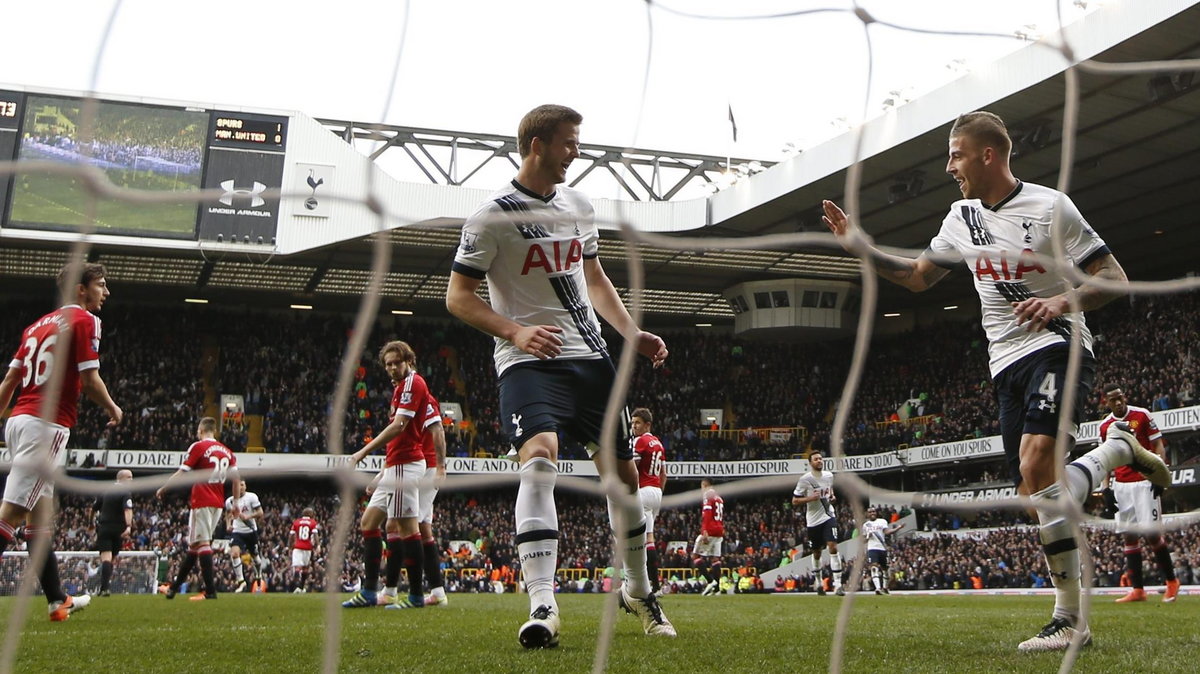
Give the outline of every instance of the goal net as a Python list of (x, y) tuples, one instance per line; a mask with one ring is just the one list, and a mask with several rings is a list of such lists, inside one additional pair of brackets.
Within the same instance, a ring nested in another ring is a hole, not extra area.
[[(160, 559), (157, 553), (150, 551), (130, 551), (119, 554), (114, 560), (114, 567), (109, 589), (114, 594), (152, 594), (156, 592)], [(71, 595), (99, 592), (101, 565), (98, 551), (56, 551), (59, 572), (64, 591)], [(15, 596), (27, 566), (28, 553), (23, 551), (7, 551), (0, 559), (0, 596)], [(40, 585), (35, 592), (41, 595)]]
[[(878, 88), (880, 78), (886, 75), (886, 66), (897, 66), (909, 72), (916, 70), (908, 58), (895, 58), (900, 53), (891, 38), (896, 31), (917, 34), (930, 41), (933, 35), (953, 33), (982, 45), (985, 40), (1020, 40), (1022, 43), (1029, 42), (1028, 49), (1057, 51), (1052, 62), (1071, 66), (1063, 74), (1063, 96), (1053, 97), (1042, 91), (1024, 95), (1044, 98), (1035, 107), (1043, 111), (1041, 116), (1061, 120), (1061, 153), (1059, 159), (1043, 154), (1040, 158), (1032, 156), (1034, 150), (1045, 147), (1044, 130), (1027, 129), (1021, 138), (1025, 146), (1022, 159), (1032, 174), (1057, 181), (1059, 190), (1067, 194), (1073, 170), (1120, 171), (1109, 147), (1122, 144), (1145, 145), (1145, 154), (1153, 157), (1152, 140), (1156, 138), (1090, 138), (1090, 147), (1076, 148), (1077, 132), (1095, 123), (1095, 119), (1101, 115), (1100, 105), (1093, 107), (1080, 95), (1080, 77), (1126, 79), (1131, 75), (1153, 76), (1151, 96), (1155, 103), (1184, 94), (1191, 86), (1190, 76), (1186, 80), (1169, 74), (1200, 69), (1200, 59), (1184, 59), (1193, 46), (1182, 47), (1169, 61), (1136, 62), (1144, 52), (1158, 54), (1141, 45), (1109, 54), (1123, 62), (1103, 62), (1089, 59), (1098, 52), (1096, 27), (1120, 25), (1123, 21), (1131, 21), (1138, 13), (1150, 14), (1149, 8), (1166, 4), (1165, 2), (1122, 3), (1106, 2), (1101, 10), (1100, 3), (1090, 2), (1092, 12), (1102, 12), (1088, 25), (1074, 28), (1062, 26), (1062, 13), (1075, 9), (1086, 11), (1090, 5), (1083, 0), (1053, 2), (1061, 29), (1043, 39), (1029, 23), (1011, 34), (1000, 30), (991, 34), (965, 28), (953, 31), (952, 23), (933, 16), (912, 27), (883, 21), (888, 8), (902, 19), (915, 5), (937, 3), (869, 3), (880, 8), (880, 19), (869, 14), (860, 1), (836, 4), (841, 6), (766, 13), (771, 10), (739, 11), (738, 15), (691, 14), (676, 7), (687, 3), (645, 2), (648, 26), (644, 67), (633, 72), (642, 74), (642, 97), (627, 108), (637, 111), (637, 125), (641, 126), (642, 108), (654, 106), (660, 100), (669, 101), (664, 113), (672, 124), (685, 117), (698, 116), (686, 104), (672, 100), (675, 97), (666, 89), (651, 91), (650, 82), (668, 80), (652, 69), (651, 54), (660, 60), (669, 55), (669, 50), (653, 49), (653, 22), (667, 20), (668, 16), (684, 18), (699, 26), (701, 21), (717, 27), (710, 34), (727, 41), (721, 34), (736, 22), (756, 21), (760, 27), (803, 16), (808, 16), (780, 28), (800, 38), (786, 40), (787, 53), (772, 56), (761, 51), (773, 41), (761, 37), (738, 46), (736, 57), (724, 60), (729, 62), (728, 80), (748, 79), (751, 69), (775, 71), (780, 81), (799, 81), (797, 86), (772, 86), (774, 93), (803, 92), (809, 99), (779, 99), (760, 102), (757, 108), (768, 108), (769, 106), (794, 111), (813, 106), (814, 99), (825, 98), (847, 101), (851, 111), (858, 104), (851, 97), (835, 93), (825, 84), (805, 80), (810, 71), (828, 71), (834, 61), (851, 61), (863, 67), (849, 79), (866, 81), (863, 109), (873, 102), (872, 83)], [(779, 194), (785, 186), (822, 181), (821, 191), (830, 198), (837, 197), (854, 221), (882, 210), (883, 204), (859, 198), (874, 188), (876, 192), (888, 181), (881, 165), (864, 182), (864, 161), (879, 156), (892, 144), (903, 142), (914, 129), (925, 126), (925, 117), (938, 101), (946, 101), (946, 92), (940, 89), (930, 92), (930, 97), (904, 109), (908, 96), (903, 87), (891, 92), (885, 101), (885, 112), (860, 124), (843, 117), (836, 118), (853, 130), (825, 139), (825, 134), (815, 133), (804, 154), (764, 176), (758, 186), (745, 182), (734, 191), (715, 196), (704, 207), (709, 225), (720, 225), (738, 204), (749, 204), (751, 195)], [(821, 225), (821, 213), (814, 210), (819, 203), (786, 203), (780, 199), (773, 208), (757, 208), (754, 215), (747, 209), (733, 214), (751, 217), (769, 217), (767, 212), (778, 207), (778, 215), (788, 230), (762, 236), (668, 236), (635, 229), (632, 216), (639, 212), (632, 206), (616, 202), (608, 211), (597, 215), (596, 219), (608, 225), (618, 225), (627, 248), (625, 259), (628, 261), (628, 297), (636, 324), (655, 288), (646, 288), (645, 274), (654, 270), (665, 260), (680, 257), (715, 260), (718, 252), (777, 248), (780, 252), (797, 249), (841, 247)], [(349, 337), (343, 353), (349, 354), (339, 368), (336, 387), (333, 389), (326, 434), (329, 454), (346, 454), (349, 448), (343, 446), (348, 401), (353, 398), (353, 377), (358, 356), (368, 348), (367, 339), (382, 307), (381, 299), (389, 293), (386, 283), (389, 258), (397, 247), (390, 236), (390, 223), (397, 220), (406, 224), (426, 221), (424, 213), (391, 212), (380, 206), (388, 201), (378, 196), (392, 190), (401, 194), (401, 188), (380, 189), (368, 179), (363, 205), (379, 216), (379, 235), (373, 237), (374, 255), (368, 283), (353, 329), (346, 332)], [(864, 372), (870, 365), (867, 359), (875, 318), (885, 307), (879, 306), (878, 281), (874, 267), (888, 258), (862, 254), (862, 301), (854, 303), (859, 317), (855, 346), (841, 398), (836, 405), (827, 447), (830, 459), (845, 459), (844, 436), (852, 432), (852, 411)], [(0, 193), (0, 203), (6, 199), (16, 204), (16, 191), (31, 177), (67, 175), (86, 187), (87, 202), (93, 211), (99, 210), (98, 205), (113, 199), (137, 205), (124, 213), (135, 213), (164, 199), (146, 188), (119, 190), (94, 170), (82, 165), (63, 167), (47, 163), (0, 161), (0, 181), (12, 177), (12, 194)], [(1059, 73), (1031, 59), (1007, 62), (1007, 65), (976, 64), (972, 73), (960, 59), (944, 67), (962, 68), (963, 90), (969, 97), (954, 102), (963, 106), (977, 102), (982, 107), (1003, 103), (1006, 112), (1014, 107), (1011, 101), (1001, 99), (1014, 93), (1005, 88), (1018, 79), (1016, 70), (1038, 66), (1037, 71), (1048, 78)], [(353, 537), (353, 511), (358, 500), (354, 497), (364, 486), (345, 462), (341, 468), (331, 467), (323, 472), (335, 475), (340, 482), (338, 518), (330, 523), (328, 545), (331, 552), (325, 573), (328, 587), (338, 587), (348, 542)], [(342, 628), (352, 626), (333, 592), (324, 597), (324, 612), (313, 620), (322, 620), (322, 671), (337, 672), (346, 655)], [(154, 553), (122, 553), (113, 577), (112, 592), (153, 593), (160, 562)], [(847, 655), (858, 655), (863, 649), (848, 641), (852, 612), (855, 611), (854, 592), (840, 605), (828, 655), (816, 649), (809, 654), (814, 661), (827, 661), (829, 672), (841, 672)], [(92, 590), (100, 579), (97, 552), (58, 552), (58, 561), (65, 590), (77, 592)], [(838, 487), (857, 498), (851, 505), (856, 522), (864, 522), (863, 501), (869, 497), (874, 502), (915, 503), (916, 493), (875, 490), (852, 471), (840, 471)], [(615, 438), (617, 419), (630, 385), (634, 380), (633, 358), (637, 355), (628, 348), (621, 359), (617, 383), (605, 416), (603, 451), (611, 453), (624, 438)], [(1075, 331), (1071, 346), (1075, 355), (1062, 397), (1064, 401), (1055, 466), (1065, 466), (1064, 452), (1070, 432), (1068, 420), (1073, 416), (1076, 388), (1079, 386), (1079, 355), (1083, 347), (1081, 332)], [(1068, 521), (1083, 557), (1084, 585), (1090, 585), (1094, 569), (1093, 550), (1080, 533), (1079, 525), (1089, 517), (1076, 504), (1047, 506), (1047, 511)], [(615, 597), (606, 602), (599, 627), (595, 631), (594, 671), (602, 671), (609, 666), (609, 649), (614, 639), (614, 625), (618, 609)], [(234, 198), (264, 200), (268, 195), (289, 199), (312, 197), (317, 187), (303, 188), (295, 193), (275, 189), (264, 195), (260, 182), (250, 182), (254, 189), (247, 189), (247, 183), (228, 180), (220, 187), (231, 201)], [(796, 476), (778, 476), (773, 478), (744, 478), (730, 484), (724, 494), (726, 498), (762, 491), (790, 489)], [(15, 594), (27, 561), (24, 553), (7, 553), (0, 559), (0, 596)], [(1081, 279), (1062, 252), (1051, 257), (1039, 256), (1037, 264), (1051, 269), (1064, 280), (1063, 286), (1070, 289), (1087, 280), (1092, 286), (1103, 288), (1104, 279)], [(902, 199), (920, 196), (920, 173), (907, 170), (895, 176), (896, 184), (887, 188), (888, 206), (898, 205)], [(1119, 288), (1140, 293), (1195, 291), (1200, 285), (1194, 278), (1155, 283), (1143, 281)], [(859, 24), (853, 27), (862, 34), (848, 35), (853, 41), (829, 42), (828, 45), (817, 39), (832, 33), (832, 26), (816, 22), (824, 13)], [(11, 668), (20, 644), (21, 627), (16, 620), (9, 620), (4, 627), (7, 637), (0, 650), (0, 672)], [(942, 504), (939, 507), (944, 510), (982, 511), (996, 508), (1023, 509), (1029, 506), (1029, 499), (1010, 498), (1002, 501)], [(468, 474), (450, 477), (449, 484), (462, 489), (483, 489), (500, 484), (511, 475)], [(72, 253), (72, 260), (88, 260), (88, 254), (97, 250), (93, 245), (99, 241), (89, 236), (101, 219), (95, 214), (89, 217)], [(56, 486), (95, 495), (104, 489), (116, 489), (114, 485), (97, 486), (95, 482), (62, 476)], [(570, 488), (598, 497), (605, 495), (596, 485), (574, 476), (563, 476), (558, 482), (559, 489)], [(912, 204), (896, 209), (897, 223), (891, 231), (913, 231), (917, 208)], [(138, 269), (126, 259), (106, 252), (116, 268), (125, 267), (129, 281), (143, 277), (167, 278), (166, 274), (151, 274)], [(1131, 116), (1147, 106), (1126, 91), (1114, 88), (1107, 96), (1131, 106), (1128, 112), (1119, 113), (1120, 116)], [(663, 509), (694, 507), (697, 493), (675, 493), (663, 499)], [(904, 167), (914, 166), (914, 161), (944, 165), (943, 145), (936, 151), (937, 158), (931, 160), (925, 154), (896, 163)], [(148, 163), (145, 155), (135, 159), (138, 171), (145, 171), (153, 176), (167, 170), (161, 163)], [(1146, 206), (1128, 213), (1134, 224), (1149, 225), (1157, 213), (1147, 215)], [(820, 45), (824, 54), (811, 58), (798, 57), (794, 51), (808, 43)], [(137, 477), (137, 489), (150, 490), (163, 484), (162, 476)], [(841, 173), (843, 161), (825, 161), (821, 157), (839, 154), (853, 163), (846, 168), (844, 188), (834, 178)], [(681, 621), (680, 635), (695, 640), (705, 627), (700, 624), (689, 625)], [(1063, 671), (1069, 671), (1083, 641), (1078, 638), (1062, 662)], [(727, 110), (732, 139), (737, 140), (737, 126), (734, 121), (734, 104), (725, 101), (718, 106)], [(807, 262), (811, 268), (797, 271), (797, 275), (808, 274), (818, 278), (827, 271), (817, 264), (820, 260)], [(169, 198), (199, 202), (212, 199), (213, 194), (189, 193), (186, 197), (171, 195)], [(1091, 610), (1087, 592), (1081, 593), (1080, 620), (1085, 623)], [(928, 238), (906, 236), (922, 247), (905, 251), (906, 256), (920, 256)], [(709, 63), (703, 68), (706, 81), (721, 81), (721, 70), (712, 71)], [(741, 259), (731, 255), (722, 262), (711, 261), (712, 268), (735, 266)], [(852, 585), (863, 577), (863, 556), (853, 566)], [(506, 651), (497, 651), (497, 664), (512, 665), (517, 656), (505, 656)], [(305, 149), (305, 161), (321, 160), (317, 146)], [(1056, 250), (1063, 250), (1061, 222), (1054, 226)], [(736, 170), (726, 161), (726, 187), (733, 186)], [(97, 65), (91, 88), (93, 91), (101, 80), (100, 53), (96, 54)], [(649, 254), (653, 247), (678, 251), (678, 254), (658, 257)], [(399, 73), (404, 42), (401, 40), (392, 73)], [(763, 233), (775, 225), (770, 222), (754, 223), (753, 231)], [(541, 223), (521, 224), (528, 228), (529, 238), (545, 238), (533, 228)], [(562, 89), (548, 89), (546, 98), (552, 99), (568, 92)], [(285, 355), (294, 346), (285, 342), (274, 347)], [(1177, 110), (1155, 110), (1155, 115), (1184, 115)], [(510, 150), (497, 148), (496, 153), (507, 153), (513, 166), (518, 165)], [(791, 309), (769, 297), (771, 309)], [(526, 618), (522, 613), (509, 618), (513, 627)], [(215, 266), (206, 258), (207, 270), (201, 273), (206, 280)], [(885, 234), (876, 228), (877, 220), (867, 223), (873, 230), (864, 234)], [(1069, 292), (1073, 307), (1082, 304), (1078, 294)], [(354, 198), (356, 191), (345, 191), (338, 195), (343, 200)], [(704, 267), (695, 264), (688, 273), (702, 275)], [(754, 128), (742, 112), (743, 131)], [(1143, 172), (1143, 166), (1124, 167), (1131, 174)], [(109, 26), (115, 21), (117, 8), (122, 5), (114, 2)], [(382, 140), (382, 136), (373, 136), (378, 141), (399, 144), (402, 138)], [(708, 227), (710, 235), (713, 231), (734, 231), (723, 226)], [(16, 138), (16, 125), (5, 131), (10, 138)], [(506, 637), (507, 649), (516, 650), (511, 636)], [(326, 271), (310, 274), (305, 278), (320, 279)], [(469, 239), (463, 241), (463, 249), (476, 246)], [(849, 661), (856, 670), (864, 666), (858, 661)], [(193, 211), (185, 208), (189, 227)], [(1009, 3), (975, 3), (978, 7)], [(617, 532), (629, 531), (628, 527), (613, 526)], [(1134, 181), (1129, 181), (1129, 190), (1140, 187)], [(869, 619), (859, 618), (855, 625), (864, 625)], [(386, 118), (390, 97), (380, 118)], [(926, 307), (930, 312), (945, 310), (934, 306)], [(122, 280), (121, 272), (113, 275), (114, 282)], [(396, 34), (403, 36), (409, 20)], [(775, 265), (781, 274), (786, 268), (782, 263)], [(727, 118), (723, 109), (718, 114), (722, 122)], [(293, 305), (297, 309), (312, 309), (312, 306)], [(1190, 137), (1181, 130), (1176, 138)], [(95, 128), (95, 119), (84, 121)], [(298, 266), (296, 269), (298, 278), (304, 275)], [(1109, 288), (1121, 285), (1109, 280)], [(11, 339), (12, 335), (0, 334), (0, 338)], [(857, 246), (867, 240), (850, 241)], [(248, 465), (246, 474), (256, 475)], [(787, 3), (760, 3), (781, 6)], [(1089, 104), (1081, 115), (1081, 105)], [(520, 658), (526, 666), (530, 658)], [(941, 73), (941, 64), (933, 69)], [(0, 105), (0, 117), (6, 108)], [(626, 546), (623, 540), (615, 548)], [(1038, 660), (1038, 668), (1047, 663)], [(196, 249), (203, 256), (204, 247)], [(804, 231), (812, 227), (821, 231)], [(968, 14), (960, 11), (946, 14)], [(882, 58), (873, 55), (877, 49)], [(1141, 83), (1136, 87), (1142, 95)], [(56, 122), (59, 126), (66, 126), (65, 122)], [(755, 171), (747, 166), (747, 174)], [(15, 104), (10, 104), (15, 116)], [(1035, 126), (1045, 126), (1044, 120)], [(625, 180), (618, 174), (615, 180)]]

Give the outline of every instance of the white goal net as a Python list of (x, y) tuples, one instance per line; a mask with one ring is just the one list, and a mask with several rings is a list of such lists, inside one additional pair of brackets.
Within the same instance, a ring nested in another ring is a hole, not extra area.
[[(119, 554), (114, 561), (114, 567), (109, 589), (114, 594), (152, 594), (156, 591), (160, 558), (157, 553), (150, 551), (130, 551)], [(56, 555), (63, 587), (68, 594), (73, 595), (99, 592), (101, 565), (98, 552), (93, 551), (57, 551)], [(28, 553), (23, 551), (7, 551), (0, 559), (0, 596), (12, 596), (16, 595), (27, 566)], [(39, 586), (37, 593), (42, 594)]]

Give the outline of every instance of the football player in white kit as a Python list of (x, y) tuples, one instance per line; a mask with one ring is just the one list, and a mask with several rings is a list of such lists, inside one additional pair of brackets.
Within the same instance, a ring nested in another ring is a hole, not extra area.
[(797, 506), (806, 504), (806, 522), (809, 545), (813, 560), (813, 571), (817, 593), (822, 596), (826, 594), (821, 577), (821, 566), (820, 561), (822, 549), (827, 548), (829, 552), (832, 581), (835, 592), (839, 597), (845, 594), (842, 585), (842, 566), (837, 544), (838, 540), (837, 518), (833, 503), (836, 499), (833, 489), (833, 472), (823, 470), (823, 455), (815, 450), (809, 454), (810, 471), (799, 478), (793, 494), (792, 505)]
[[(1081, 503), (1117, 465), (1130, 465), (1160, 487), (1170, 486), (1170, 472), (1160, 458), (1141, 447), (1123, 424), (1114, 424), (1106, 442), (1068, 465), (1064, 483), (1055, 482), (1055, 437), (1063, 402), (1072, 325), (1080, 329), (1084, 352), (1072, 423), (1080, 424), (1094, 380), (1095, 364), (1083, 312), (1073, 313), (1059, 273), (1047, 260), (1053, 256), (1052, 228), (1058, 228), (1068, 261), (1088, 275), (1120, 284), (1128, 282), (1123, 268), (1067, 195), (1058, 190), (1017, 180), (1009, 166), (1012, 143), (1003, 120), (991, 113), (979, 111), (960, 115), (949, 132), (947, 172), (957, 183), (964, 198), (954, 202), (928, 249), (916, 259), (882, 253), (834, 202), (823, 201), (824, 220), (848, 252), (872, 256), (882, 277), (918, 293), (941, 281), (953, 267), (964, 264), (971, 273), (981, 302), (983, 326), (988, 337), (991, 375), (997, 394), (1003, 443), (1011, 474), (1021, 494), (1031, 496), (1039, 523), (1039, 536), (1057, 594), (1052, 619), (1037, 635), (1018, 644), (1020, 652), (1065, 650), (1074, 638), (1090, 644), (1092, 634), (1080, 615), (1080, 557), (1070, 524), (1055, 502), (1064, 497)], [(1097, 309), (1125, 292), (1084, 284), (1074, 291), (1082, 312)]]
[(226, 515), (226, 529), (231, 538), (228, 550), (237, 583), (235, 593), (245, 592), (247, 586), (244, 569), (247, 565), (253, 569), (256, 580), (261, 578), (261, 569), (258, 563), (258, 531), (265, 514), (257, 494), (248, 491), (245, 480), (235, 483), (234, 495), (227, 498), (224, 507)]
[[(669, 354), (661, 337), (638, 329), (599, 261), (599, 236), (592, 205), (585, 195), (563, 184), (570, 164), (578, 157), (581, 114), (563, 105), (542, 105), (527, 113), (519, 124), (517, 142), (522, 161), (516, 178), (488, 198), (466, 221), (447, 287), (446, 306), (454, 316), (495, 338), (494, 360), (498, 376), (500, 419), (518, 456), (520, 481), (515, 504), (516, 545), (530, 602), (529, 619), (519, 628), (518, 639), (525, 648), (556, 647), (561, 619), (553, 589), (558, 553), (558, 521), (553, 492), (558, 473), (558, 438), (560, 431), (587, 445), (603, 474), (612, 468), (626, 492), (609, 500), (610, 523), (622, 522), (620, 561), (627, 575), (618, 593), (622, 607), (641, 618), (645, 634), (674, 637), (676, 632), (652, 593), (646, 566), (645, 527), (637, 486), (637, 473), (629, 447), (618, 447), (614, 455), (597, 451), (601, 427), (615, 373), (596, 315), (632, 339), (631, 346), (659, 367)], [(475, 293), (486, 279), (490, 304)], [(618, 435), (628, 436), (628, 413)]]
[(876, 594), (890, 594), (887, 585), (886, 573), (888, 568), (886, 536), (894, 533), (903, 528), (904, 522), (898, 522), (893, 526), (889, 526), (887, 520), (878, 516), (878, 510), (873, 506), (867, 509), (866, 519), (860, 527), (861, 535), (860, 540), (867, 540), (867, 559), (870, 566), (870, 577)]

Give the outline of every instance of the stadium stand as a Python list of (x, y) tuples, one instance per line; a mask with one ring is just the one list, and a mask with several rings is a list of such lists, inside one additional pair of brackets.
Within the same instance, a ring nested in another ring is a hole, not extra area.
[[(104, 377), (129, 414), (117, 431), (102, 433), (104, 418), (93, 406), (84, 405), (71, 445), (81, 448), (183, 449), (191, 442), (197, 417), (213, 411), (217, 394), (234, 393), (245, 397), (247, 417), (262, 417), (260, 437), (251, 437), (248, 424), (227, 424), (221, 438), (239, 452), (258, 442), (268, 452), (323, 453), (328, 397), (351, 322), (344, 317), (305, 313), (251, 314), (246, 310), (116, 306), (106, 309)], [(631, 389), (630, 404), (656, 409), (656, 428), (671, 460), (726, 460), (790, 456), (828, 444), (829, 426), (849, 355), (846, 345), (746, 341), (706, 332), (668, 332), (673, 358), (654, 376), (640, 366)], [(873, 453), (901, 447), (996, 434), (995, 404), (988, 386), (982, 333), (975, 322), (940, 324), (876, 341), (847, 440), (849, 453)], [(917, 511), (919, 536), (905, 537), (893, 547), (892, 583), (894, 588), (1027, 587), (1045, 583), (1044, 564), (1028, 532), (1014, 528), (1029, 523), (1025, 514), (993, 510), (970, 515)], [(1200, 306), (1193, 296), (1172, 296), (1123, 302), (1096, 313), (1098, 385), (1119, 377), (1132, 400), (1163, 410), (1195, 403), (1196, 360), (1186, 326), (1196, 323)], [(378, 327), (371, 344), (398, 336), (413, 344), (430, 387), (444, 401), (462, 401), (467, 424), (450, 426), (450, 456), (500, 456), (506, 447), (499, 430), (490, 341), (465, 327), (441, 321), (409, 321)], [(439, 502), (438, 523), (451, 591), (485, 591), (516, 578), (508, 498), (495, 494), (445, 494)], [(784, 495), (733, 500), (726, 569), (772, 569), (803, 542)], [(561, 579), (570, 589), (599, 588), (611, 553), (603, 509), (579, 496), (563, 495), (563, 567), (586, 570), (576, 579)], [(285, 589), (292, 582), (286, 533), (292, 517), (305, 505), (316, 507), (319, 521), (329, 522), (337, 502), (332, 496), (310, 497), (266, 483), (256, 486), (268, 511), (262, 549), (271, 590)], [(360, 358), (344, 441), (351, 448), (378, 429), (390, 395), (388, 383), (370, 351)], [(163, 507), (138, 495), (132, 548), (170, 556), (184, 540), (187, 511), (181, 496)], [(919, 492), (1006, 484), (1002, 462), (996, 460), (908, 472), (900, 486)], [(59, 535), (60, 550), (87, 550), (94, 535), (90, 502), (67, 495)], [(1095, 537), (1098, 585), (1117, 585), (1122, 571), (1119, 538), (1104, 532)], [(657, 526), (659, 541), (691, 541), (697, 515), (687, 508), (664, 512)], [(1191, 528), (1171, 535), (1181, 578), (1191, 580), (1200, 555), (1188, 544)], [(1200, 457), (1200, 436), (1184, 435), (1168, 440), (1175, 465), (1188, 465)], [(43, 306), (20, 301), (0, 318), (0, 330), (13, 334)], [(696, 417), (698, 408), (724, 408), (734, 433), (705, 433)], [(742, 429), (754, 427), (802, 427), (806, 434), (774, 444)], [(664, 551), (661, 568), (682, 571), (679, 591), (688, 591), (689, 554)], [(341, 575), (350, 586), (362, 564), (352, 548)], [(291, 334), (308, 335), (289, 350), (270, 349)], [(799, 590), (812, 587), (813, 578), (788, 578), (784, 585)], [(843, 505), (839, 514), (844, 536), (853, 531), (849, 510)], [(1174, 496), (1175, 510), (1196, 507), (1186, 492)], [(317, 556), (315, 588), (323, 588), (324, 555)], [(230, 568), (218, 565), (222, 588), (233, 587)], [(938, 365), (956, 353), (963, 365), (950, 371)], [(584, 458), (582, 447), (565, 447), (562, 458)], [(454, 550), (450, 541), (469, 541), (474, 551)], [(682, 481), (669, 490), (695, 488)]]
[[(210, 392), (243, 394), (249, 415), (263, 416), (262, 447), (271, 452), (323, 453), (328, 399), (350, 322), (344, 317), (293, 313), (267, 315), (226, 308), (107, 308), (102, 371), (116, 399), (136, 414), (106, 438), (100, 413), (85, 405), (71, 443), (74, 447), (183, 448), (190, 442), (194, 423)], [(725, 335), (685, 331), (668, 334), (673, 356), (653, 377), (641, 362), (630, 391), (630, 404), (656, 409), (656, 430), (673, 460), (726, 460), (790, 456), (811, 447), (828, 448), (830, 424), (849, 359), (849, 346), (742, 340)], [(972, 321), (939, 324), (876, 340), (846, 440), (847, 454), (865, 454), (998, 433), (981, 329)], [(1098, 389), (1111, 378), (1123, 381), (1131, 402), (1166, 409), (1193, 404), (1200, 365), (1184, 332), (1200, 318), (1200, 301), (1187, 295), (1137, 299), (1096, 311)], [(500, 433), (490, 341), (458, 323), (410, 321), (377, 328), (371, 344), (398, 337), (413, 343), (421, 370), (439, 400), (463, 402), (470, 432), (451, 434), (451, 455), (502, 455), (507, 448)], [(381, 428), (377, 415), (388, 406), (387, 382), (371, 353), (363, 355), (346, 421), (345, 446), (360, 445), (365, 433)], [(737, 433), (705, 434), (696, 417), (700, 408), (727, 409), (727, 430), (757, 427), (802, 427), (805, 435), (777, 445)], [(23, 302), (2, 318), (4, 328), (15, 334), (23, 320), (38, 313), (42, 306)], [(267, 348), (298, 332), (310, 336), (289, 350)], [(252, 440), (232, 433), (224, 439), (239, 452)], [(585, 458), (581, 447), (567, 447), (562, 458)], [(204, 360), (217, 359), (211, 379), (204, 379)], [(955, 354), (959, 367), (943, 368), (946, 354)]]
[[(898, 537), (891, 546), (889, 584), (894, 590), (971, 589), (978, 578), (982, 588), (1048, 587), (1044, 560), (1022, 513), (991, 512), (977, 514), (969, 521), (935, 513), (918, 512), (920, 533)], [(513, 546), (511, 499), (502, 490), (477, 493), (445, 492), (439, 499), (435, 526), (451, 591), (493, 591), (489, 581), (495, 570), (510, 592), (519, 569)], [(757, 575), (805, 553), (803, 528), (793, 516), (786, 492), (772, 495), (729, 499), (725, 563), (728, 570), (749, 569)], [(313, 506), (323, 527), (331, 522), (338, 501), (324, 482), (314, 481), (300, 485), (263, 482), (253, 486), (263, 501), (265, 517), (259, 545), (269, 591), (287, 591), (293, 581), (287, 535), (292, 521), (304, 507)], [(604, 508), (595, 500), (563, 492), (558, 498), (563, 518), (561, 568), (580, 570), (575, 577), (592, 579), (595, 590), (612, 561)], [(185, 545), (188, 511), (184, 496), (177, 495), (162, 504), (143, 494), (135, 496), (134, 534), (126, 548), (156, 551), (168, 561), (161, 573), (174, 575), (178, 549)], [(57, 544), (62, 551), (90, 549), (96, 533), (92, 500), (68, 495), (64, 498)], [(1097, 563), (1096, 586), (1119, 587), (1124, 569), (1121, 537), (1105, 530), (1091, 536)], [(1194, 545), (1200, 524), (1168, 534), (1168, 545), (1175, 551), (1176, 572), (1185, 585), (1194, 583), (1200, 570), (1200, 550)], [(665, 511), (656, 528), (657, 539), (664, 542), (693, 540), (699, 523), (698, 507)], [(686, 550), (664, 553), (661, 567), (686, 582), (693, 563)], [(359, 577), (363, 562), (351, 545), (341, 575), (347, 582)], [(219, 557), (217, 567), (220, 591), (231, 591), (236, 584), (227, 558)], [(324, 590), (325, 546), (314, 558), (313, 589)], [(854, 531), (848, 505), (839, 507), (840, 526), (845, 533)], [(812, 586), (812, 577), (792, 578), (796, 592)], [(10, 594), (11, 575), (0, 574), (0, 595)], [(879, 506), (882, 518), (900, 517), (893, 507)], [(1152, 585), (1159, 582), (1152, 564), (1148, 564), (1146, 582)], [(566, 585), (568, 572), (559, 580)], [(582, 581), (571, 586), (579, 591)]]

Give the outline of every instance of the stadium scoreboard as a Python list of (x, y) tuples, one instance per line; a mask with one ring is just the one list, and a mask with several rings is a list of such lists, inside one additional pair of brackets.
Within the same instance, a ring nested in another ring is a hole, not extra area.
[(282, 188), (288, 117), (224, 111), (212, 111), (208, 125), (204, 187), (222, 191), (216, 202), (205, 202), (200, 205), (196, 234), (198, 239), (266, 243), (273, 242), (277, 230), (280, 199), (268, 193)]
[(0, 128), (16, 128), (16, 121), (18, 117), (20, 94), (13, 92), (0, 92)]
[(230, 113), (214, 113), (212, 120), (212, 128), (209, 135), (210, 144), (217, 146), (250, 147), (268, 147), (283, 150), (286, 138), (287, 118), (264, 117)]
[[(17, 132), (23, 100), (23, 94), (16, 92), (0, 91), (0, 161), (11, 159), (14, 155), (17, 138)], [(0, 216), (4, 213), (5, 206), (8, 201), (9, 186), (12, 180), (12, 173), (0, 174)]]
[(185, 194), (205, 188), (218, 194), (204, 203), (182, 197), (178, 203), (137, 204), (113, 199), (98, 199), (94, 205), (75, 175), (10, 170), (0, 176), (0, 213), (5, 228), (77, 232), (92, 212), (97, 233), (159, 238), (272, 243), (276, 236), (289, 120), (288, 116), (98, 99), (86, 105), (83, 97), (33, 92), (0, 91), (0, 162), (40, 161), (91, 166), (102, 171), (115, 186), (136, 190)]

